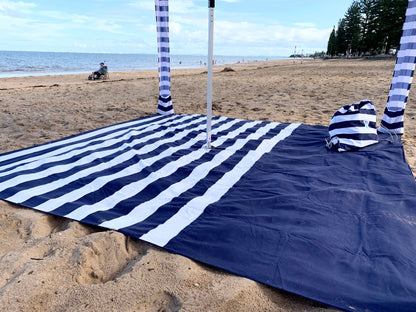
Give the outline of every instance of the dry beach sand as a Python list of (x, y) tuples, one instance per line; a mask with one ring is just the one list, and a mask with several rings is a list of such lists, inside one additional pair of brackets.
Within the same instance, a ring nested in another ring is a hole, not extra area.
[[(300, 311), (317, 312), (338, 310), (313, 301), (257, 283), (171, 253), (113, 231), (108, 231), (20, 207), (0, 201), (0, 311), (226, 311)], [(286, 122), (300, 122), (313, 125), (328, 125), (332, 115), (339, 107), (364, 99), (371, 99), (377, 107), (380, 121), (385, 106), (395, 61), (390, 60), (307, 60), (303, 62), (279, 61), (231, 65), (232, 71), (224, 71), (224, 66), (214, 68), (213, 114), (237, 118)], [(39, 144), (89, 130), (155, 113), (158, 94), (157, 71), (111, 73), (109, 81), (86, 81), (87, 75), (50, 76), (0, 79), (0, 153)], [(172, 71), (172, 94), (176, 113), (206, 113), (206, 76), (204, 68)], [(406, 112), (404, 144), (407, 161), (416, 174), (416, 90), (410, 96)]]

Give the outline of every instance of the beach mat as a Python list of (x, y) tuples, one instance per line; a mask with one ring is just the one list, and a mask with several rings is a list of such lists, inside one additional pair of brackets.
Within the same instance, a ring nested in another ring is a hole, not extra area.
[(212, 150), (204, 148), (206, 137), (206, 117), (201, 115), (171, 115), (146, 117), (91, 131), (56, 141), (0, 155), (0, 198), (9, 202), (93, 225), (116, 230), (182, 255), (277, 288), (288, 291), (348, 311), (416, 311), (416, 184), (410, 168), (406, 163), (400, 137), (381, 136), (380, 143), (353, 152), (341, 153), (325, 148), (328, 127), (234, 119), (218, 116), (213, 118)]

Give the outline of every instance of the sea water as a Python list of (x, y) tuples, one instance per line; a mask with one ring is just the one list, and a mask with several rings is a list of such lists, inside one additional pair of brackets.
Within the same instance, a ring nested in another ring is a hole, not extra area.
[[(82, 73), (89, 73), (99, 68), (99, 63), (104, 62), (108, 67), (109, 71), (126, 71), (149, 70), (157, 70), (158, 66), (158, 59), (157, 55), (147, 54), (122, 54), (100, 53), (81, 53), (59, 52), (38, 52), (16, 51), (0, 51), (0, 78), (11, 77), (71, 74)], [(207, 56), (191, 55), (171, 55), (171, 68), (175, 69), (180, 68), (191, 68), (206, 67)], [(217, 65), (221, 65), (278, 59), (284, 59), (284, 57), (246, 56), (214, 56), (214, 60)]]

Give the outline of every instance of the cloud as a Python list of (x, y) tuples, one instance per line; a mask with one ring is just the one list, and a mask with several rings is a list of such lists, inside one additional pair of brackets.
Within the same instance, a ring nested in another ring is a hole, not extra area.
[(155, 7), (155, 2), (151, 0), (141, 1), (143, 0), (140, 0), (136, 1), (132, 1), (127, 4), (130, 6), (144, 10), (154, 11)]
[[(247, 55), (292, 55), (295, 44), (300, 49), (304, 49), (305, 53), (312, 53), (326, 48), (327, 42), (331, 29), (320, 29), (313, 23), (298, 22), (291, 25), (282, 25), (270, 20), (267, 22), (243, 22), (237, 20), (244, 20), (241, 14), (226, 12), (217, 9), (214, 30), (214, 50), (216, 54), (239, 55), (243, 53)], [(196, 1), (171, 0), (170, 4), (171, 37), (172, 53), (185, 54), (183, 53), (201, 54), (205, 54), (207, 47), (208, 26), (207, 17), (207, 8), (200, 5), (192, 8), (191, 4), (195, 5)], [(193, 14), (186, 14), (174, 7), (183, 2), (186, 9), (182, 11), (188, 11)], [(237, 0), (220, 0), (230, 2), (237, 2)], [(171, 25), (176, 22), (175, 26)]]
[(183, 30), (183, 28), (181, 24), (177, 22), (170, 22), (169, 25), (169, 29), (170, 33), (175, 34), (181, 34)]
[(79, 14), (69, 14), (65, 12), (59, 11), (50, 11), (44, 10), (38, 12), (38, 16), (48, 19), (49, 21), (54, 20), (66, 21), (70, 21), (73, 23), (85, 23), (89, 21), (90, 19), (88, 16)]
[[(198, 5), (196, 5), (196, 1), (192, 0), (169, 0), (169, 9), (170, 13), (175, 14), (188, 14), (190, 13), (195, 14), (195, 12), (200, 11), (201, 7)], [(131, 1), (128, 5), (142, 10), (150, 11), (154, 12), (155, 8), (155, 4), (154, 0), (137, 0), (135, 1)], [(236, 1), (232, 0), (230, 1)]]
[(313, 28), (317, 26), (313, 23), (294, 23), (295, 26), (297, 26), (305, 28)]
[(259, 49), (263, 47), (283, 47), (288, 48), (295, 45), (301, 46), (305, 49), (312, 49), (312, 47), (320, 46), (322, 43), (326, 42), (331, 29), (318, 29), (314, 27), (290, 27), (279, 25), (267, 25), (242, 22), (239, 23), (223, 21), (219, 21), (216, 25), (217, 30), (215, 34), (217, 39), (217, 45), (231, 48), (234, 46), (238, 47), (255, 48)]
[(123, 33), (122, 28), (122, 26), (117, 23), (117, 22), (99, 19), (95, 19), (95, 17), (90, 27), (97, 30), (111, 33), (118, 34)]
[(169, 2), (169, 6), (170, 12), (174, 13), (175, 14), (179, 13), (186, 14), (191, 13), (193, 14), (201, 8), (195, 4), (195, 1), (189, 0), (170, 0)]
[[(237, 22), (220, 20), (215, 22), (214, 29), (214, 53), (218, 55), (241, 55), (242, 53), (246, 55), (268, 55), (272, 56), (281, 55), (279, 56), (292, 54), (294, 50), (294, 46), (297, 46), (299, 51), (303, 49), (305, 53), (312, 53), (325, 48), (331, 29), (319, 29), (310, 24), (306, 24), (291, 26), (260, 24), (244, 22)], [(183, 54), (205, 54), (207, 47), (207, 28), (195, 22), (194, 27), (189, 26), (196, 21), (189, 19), (185, 24), (181, 18), (178, 24), (181, 26), (178, 31), (172, 31), (171, 35), (172, 53)]]
[(76, 42), (75, 41), (73, 45), (76, 47), (83, 48), (87, 48), (88, 45), (84, 43)]
[[(103, 49), (118, 49), (117, 40), (120, 38), (124, 40), (129, 36), (131, 40), (138, 40), (130, 31), (124, 32), (123, 26), (115, 19), (104, 18), (97, 16), (74, 12), (74, 13), (56, 10), (40, 10), (36, 5), (29, 3), (4, 1), (0, 1), (0, 29), (2, 29), (2, 35), (0, 39), (0, 46), (8, 50), (52, 51), (86, 51), (95, 45), (101, 49), (101, 44), (106, 45)], [(115, 34), (115, 40), (111, 34)]]
[[(154, 13), (154, 0), (133, 0), (120, 6), (115, 0), (92, 0), (103, 3), (103, 12), (81, 10), (74, 6), (71, 11), (57, 10), (47, 10), (53, 6), (46, 6), (41, 9), (31, 2), (0, 0), (0, 28), (2, 32), (0, 44), (8, 49), (39, 50), (51, 49), (52, 51), (74, 49), (80, 51), (86, 51), (94, 46), (110, 51), (121, 52), (154, 53), (156, 42), (156, 29)], [(288, 55), (292, 53), (295, 45), (306, 52), (325, 49), (331, 29), (320, 29), (312, 23), (299, 22), (288, 25), (277, 24), (275, 20), (253, 19), (243, 22), (246, 13), (226, 12), (217, 9), (214, 30), (214, 53), (226, 55)], [(208, 31), (207, 11), (206, 0), (170, 0), (170, 39), (173, 54), (206, 54)], [(114, 6), (114, 11), (104, 6), (105, 1)], [(238, 0), (220, 0), (229, 2)]]
[(37, 16), (48, 19), (48, 23), (56, 23), (61, 25), (60, 29), (74, 29), (79, 28), (102, 31), (117, 34), (121, 33), (122, 27), (119, 23), (117, 19), (99, 18), (98, 17), (79, 14), (70, 14), (65, 12), (59, 11), (39, 11)]
[(16, 17), (23, 13), (28, 13), (32, 8), (36, 7), (36, 4), (32, 3), (19, 1), (20, 2), (12, 2), (7, 0), (4, 0), (0, 1), (0, 15)]

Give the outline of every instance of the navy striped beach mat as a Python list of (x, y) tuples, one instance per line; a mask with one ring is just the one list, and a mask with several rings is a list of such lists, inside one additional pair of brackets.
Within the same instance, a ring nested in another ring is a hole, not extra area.
[(45, 144), (0, 155), (0, 198), (9, 202), (93, 225), (116, 230), (182, 255), (245, 277), (349, 311), (416, 311), (416, 183), (406, 162), (399, 136), (396, 142), (383, 141), (350, 153), (341, 153), (325, 148), (328, 127), (232, 119), (214, 116), (212, 124), (212, 150), (204, 149), (206, 117), (199, 115), (157, 115), (121, 123)]

